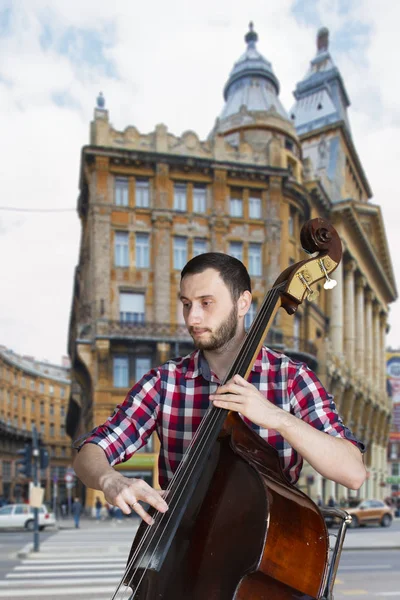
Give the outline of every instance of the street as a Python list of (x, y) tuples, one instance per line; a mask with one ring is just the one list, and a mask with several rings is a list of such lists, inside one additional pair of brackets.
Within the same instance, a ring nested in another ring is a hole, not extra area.
[[(60, 521), (60, 529), (40, 533), (40, 549), (38, 553), (27, 552), (27, 545), (32, 544), (32, 535), (25, 532), (0, 532), (0, 599), (19, 600), (45, 600), (49, 599), (68, 600), (75, 596), (84, 600), (110, 600), (115, 588), (123, 574), (126, 561), (138, 522), (134, 519), (125, 519), (120, 523), (108, 521), (97, 522), (83, 518), (80, 529), (74, 529), (71, 520)], [(335, 586), (335, 600), (358, 598), (369, 600), (400, 599), (400, 522), (398, 518), (390, 528), (372, 527), (348, 531)]]

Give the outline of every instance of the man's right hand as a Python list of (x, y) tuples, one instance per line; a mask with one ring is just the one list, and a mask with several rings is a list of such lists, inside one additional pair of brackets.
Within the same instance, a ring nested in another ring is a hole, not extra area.
[(134, 478), (128, 478), (113, 470), (113, 474), (109, 472), (101, 478), (101, 487), (107, 502), (112, 505), (119, 507), (125, 514), (130, 514), (133, 509), (147, 524), (152, 525), (154, 521), (139, 502), (143, 502), (153, 507), (164, 514), (168, 509), (168, 505), (162, 497), (162, 492), (154, 489), (143, 480)]
[(161, 512), (166, 512), (168, 506), (162, 496), (163, 492), (155, 490), (144, 481), (139, 479), (133, 479), (125, 477), (110, 465), (102, 448), (94, 443), (87, 443), (80, 450), (74, 459), (74, 468), (77, 475), (86, 486), (96, 490), (103, 491), (106, 501), (110, 504), (118, 507), (126, 514), (130, 514), (133, 509), (150, 526), (154, 521), (139, 502), (144, 502)]

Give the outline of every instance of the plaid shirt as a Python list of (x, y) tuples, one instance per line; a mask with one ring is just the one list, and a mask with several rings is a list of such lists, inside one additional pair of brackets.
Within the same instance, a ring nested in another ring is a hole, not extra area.
[[(161, 488), (165, 489), (177, 468), (201, 420), (210, 404), (209, 395), (215, 391), (220, 384), (219, 378), (211, 371), (202, 353), (198, 350), (186, 356), (172, 360), (146, 374), (129, 392), (124, 402), (117, 406), (113, 414), (104, 425), (97, 427), (83, 443), (97, 443), (104, 450), (111, 466), (125, 461), (145, 444), (151, 434), (156, 431), (161, 443), (159, 458), (159, 478)], [(262, 392), (269, 401), (305, 421), (314, 427), (331, 435), (348, 439), (363, 451), (363, 446), (343, 424), (338, 414), (332, 397), (327, 393), (314, 373), (304, 364), (293, 361), (285, 355), (262, 347), (249, 377), (249, 381)], [(264, 429), (244, 419), (259, 435), (278, 451), (284, 473), (293, 484), (298, 480), (303, 462), (302, 458), (284, 439), (277, 431)]]

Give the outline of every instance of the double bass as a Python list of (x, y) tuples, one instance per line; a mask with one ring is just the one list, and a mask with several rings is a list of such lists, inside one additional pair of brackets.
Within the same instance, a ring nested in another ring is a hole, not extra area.
[[(250, 600), (315, 600), (322, 597), (328, 571), (329, 537), (322, 513), (310, 498), (286, 479), (281, 467), (278, 453), (246, 424), (237, 413), (210, 405), (164, 496), (170, 508), (165, 514), (150, 508), (154, 523), (151, 527), (142, 521), (134, 539), (124, 575), (113, 596), (112, 600)], [(280, 275), (267, 295), (223, 382), (238, 374), (247, 379), (278, 309), (282, 308), (292, 315), (305, 298), (312, 299), (316, 292), (311, 288), (317, 281), (325, 279), (325, 288), (333, 287), (334, 283), (329, 276), (339, 264), (342, 254), (341, 241), (335, 229), (320, 217), (307, 222), (301, 230), (301, 245), (310, 257), (289, 267)]]

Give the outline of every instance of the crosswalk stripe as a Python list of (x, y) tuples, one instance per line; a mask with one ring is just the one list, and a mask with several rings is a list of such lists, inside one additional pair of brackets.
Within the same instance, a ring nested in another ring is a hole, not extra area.
[[(71, 579), (56, 579), (52, 578), (51, 580), (44, 580), (40, 579), (40, 586), (46, 586), (50, 585), (54, 586), (56, 583), (58, 586), (63, 585), (67, 585), (71, 583)], [(98, 583), (99, 579), (98, 577), (94, 578), (86, 578), (74, 577), (74, 583), (89, 584)], [(21, 584), (21, 581), (16, 581), (4, 580), (0, 582), (0, 587), (4, 588), (7, 587), (11, 588)], [(113, 583), (117, 584), (119, 582), (118, 578), (112, 577), (105, 577), (100, 580), (105, 583)], [(36, 584), (38, 579), (27, 579), (23, 581), (23, 585)]]
[(114, 557), (106, 558), (96, 558), (94, 555), (93, 558), (77, 559), (73, 559), (71, 558), (67, 561), (60, 559), (35, 560), (25, 559), (22, 562), (22, 564), (37, 565), (45, 565), (52, 564), (56, 565), (59, 564), (61, 565), (78, 563), (76, 564), (91, 563), (104, 563), (108, 564), (117, 562), (120, 563), (123, 558)]
[[(78, 575), (79, 577), (84, 576), (89, 576), (94, 574), (93, 570), (81, 571), (73, 570), (75, 571), (63, 571), (62, 574), (64, 576), (68, 576), (75, 577)], [(6, 579), (26, 579), (34, 575), (31, 570), (29, 573), (10, 573), (6, 575)], [(51, 577), (54, 582), (54, 572), (48, 571), (41, 571), (37, 573), (37, 577), (39, 578)], [(122, 577), (124, 571), (118, 570), (113, 570), (107, 569), (105, 575), (109, 576), (113, 575)], [(102, 575), (102, 573), (96, 573), (96, 575)]]
[[(72, 567), (75, 571), (78, 570), (87, 569), (89, 566), (92, 571), (100, 570), (104, 572), (105, 566), (103, 563), (102, 565), (96, 564), (94, 560), (92, 565), (89, 560), (86, 564), (62, 564), (54, 565), (50, 564), (46, 565), (36, 565), (16, 566), (13, 570), (17, 572), (28, 571), (42, 572), (43, 571), (57, 571), (70, 570)], [(127, 563), (123, 562), (115, 562), (111, 565), (113, 569), (114, 568), (124, 569)]]
[(96, 600), (109, 600), (110, 596), (115, 590), (115, 586), (97, 586), (85, 589), (80, 587), (72, 587), (64, 589), (61, 592), (59, 587), (55, 587), (47, 589), (37, 589), (15, 590), (0, 590), (0, 598), (7, 598), (5, 599), (21, 597), (21, 599), (34, 596), (38, 596), (40, 594), (41, 597), (47, 596), (48, 597), (59, 598), (71, 596), (76, 596), (79, 598), (88, 595), (95, 595)]
[[(25, 547), (28, 554), (16, 565), (0, 578), (0, 600), (54, 600), (74, 600), (78, 597), (84, 600), (109, 600), (122, 579), (126, 566), (135, 531), (118, 529), (118, 533), (107, 527), (74, 531), (59, 531), (41, 543), (39, 552), (33, 552), (30, 545)], [(123, 586), (124, 594), (130, 595), (130, 589)]]

